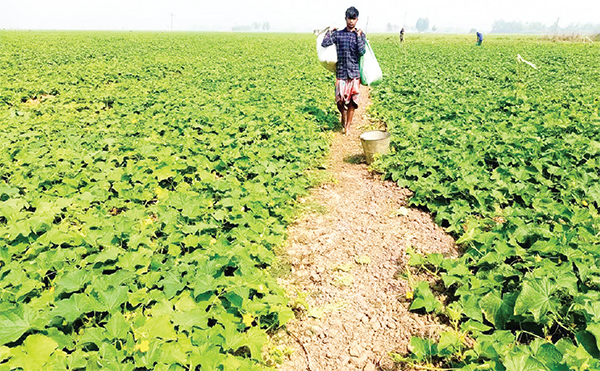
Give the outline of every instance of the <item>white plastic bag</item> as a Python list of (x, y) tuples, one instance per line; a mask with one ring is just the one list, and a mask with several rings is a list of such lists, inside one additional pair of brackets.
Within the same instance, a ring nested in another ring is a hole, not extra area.
[(365, 46), (366, 50), (364, 55), (360, 57), (359, 64), (360, 68), (361, 82), (364, 85), (372, 85), (377, 83), (382, 80), (382, 71), (377, 61), (372, 49), (367, 41), (365, 39)]
[(320, 64), (326, 69), (332, 72), (336, 73), (337, 63), (337, 52), (335, 44), (327, 47), (322, 47), (321, 45), (326, 33), (330, 30), (327, 28), (317, 36), (317, 45), (316, 43), (318, 57)]

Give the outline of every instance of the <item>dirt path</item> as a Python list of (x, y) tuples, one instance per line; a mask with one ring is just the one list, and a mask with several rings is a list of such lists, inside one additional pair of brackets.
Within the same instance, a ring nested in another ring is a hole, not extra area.
[(364, 104), (357, 110), (354, 124), (347, 137), (335, 132), (331, 150), (329, 168), (337, 181), (314, 189), (308, 201), (324, 205), (325, 212), (308, 214), (290, 227), (288, 253), (292, 268), (292, 274), (280, 281), (299, 305), (305, 300), (309, 309), (303, 311), (287, 325), (292, 337), (283, 338), (283, 342), (294, 349), (292, 356), (280, 367), (280, 371), (394, 370), (394, 365), (388, 355), (391, 351), (406, 352), (411, 335), (426, 335), (438, 332), (439, 326), (430, 318), (408, 312), (409, 303), (402, 299), (410, 288), (408, 282), (395, 276), (407, 261), (406, 248), (411, 246), (420, 253), (439, 252), (454, 254), (454, 240), (436, 226), (429, 215), (421, 211), (404, 207), (411, 191), (399, 188), (394, 183), (381, 181), (380, 177), (369, 172), (365, 163), (361, 161), (362, 151), (359, 136), (362, 127), (368, 126), (365, 108), (370, 103), (367, 87), (362, 87), (361, 98)]

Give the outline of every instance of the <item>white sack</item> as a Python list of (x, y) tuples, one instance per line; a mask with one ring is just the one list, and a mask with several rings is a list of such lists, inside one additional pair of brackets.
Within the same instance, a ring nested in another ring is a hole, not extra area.
[(324, 38), (329, 29), (327, 28), (317, 36), (316, 44), (317, 50), (318, 58), (321, 65), (326, 69), (332, 72), (336, 73), (337, 59), (337, 52), (335, 44), (328, 47), (322, 47), (321, 45)]

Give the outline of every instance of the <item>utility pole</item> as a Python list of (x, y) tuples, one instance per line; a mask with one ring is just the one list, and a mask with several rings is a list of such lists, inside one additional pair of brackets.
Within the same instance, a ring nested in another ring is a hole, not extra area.
[(172, 13), (170, 14), (171, 20), (171, 31), (173, 31), (173, 22), (174, 14)]

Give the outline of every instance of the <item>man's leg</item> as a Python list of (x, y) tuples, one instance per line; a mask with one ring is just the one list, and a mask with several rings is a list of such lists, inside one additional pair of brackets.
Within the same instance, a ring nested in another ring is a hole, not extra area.
[(339, 101), (341, 102), (337, 102), (337, 106), (339, 111), (341, 115), (341, 120), (340, 122), (342, 126), (344, 134), (345, 132), (346, 134), (347, 122), (347, 110), (343, 101)]
[(346, 121), (346, 128), (349, 129), (351, 124), (352, 124), (354, 112), (357, 107), (357, 105), (353, 102), (351, 101), (348, 106), (347, 108)]

